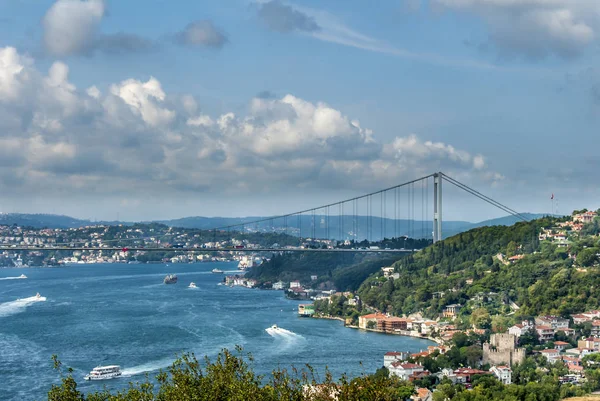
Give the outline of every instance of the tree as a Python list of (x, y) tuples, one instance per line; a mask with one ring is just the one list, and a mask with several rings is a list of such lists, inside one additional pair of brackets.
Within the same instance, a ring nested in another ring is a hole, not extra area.
[(376, 328), (376, 322), (372, 320), (368, 321), (366, 326), (368, 329), (372, 329)]
[(487, 309), (483, 307), (475, 309), (472, 313), (471, 318), (471, 323), (477, 328), (489, 328), (491, 321), (489, 313)]

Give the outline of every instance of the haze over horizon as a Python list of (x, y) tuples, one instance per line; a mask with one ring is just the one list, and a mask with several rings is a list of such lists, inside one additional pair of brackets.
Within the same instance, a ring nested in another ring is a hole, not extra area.
[[(597, 184), (600, 113), (600, 4), (594, 0), (539, 2), (456, 0), (413, 0), (381, 2), (374, 8), (363, 2), (278, 1), (186, 2), (76, 0), (0, 2), (0, 212), (52, 213), (87, 219), (136, 221), (170, 219), (191, 216), (220, 216), (277, 215), (349, 198), (440, 171), (521, 212), (566, 213), (582, 208), (598, 209), (600, 190)], [(476, 222), (506, 214), (445, 184), (444, 219)]]

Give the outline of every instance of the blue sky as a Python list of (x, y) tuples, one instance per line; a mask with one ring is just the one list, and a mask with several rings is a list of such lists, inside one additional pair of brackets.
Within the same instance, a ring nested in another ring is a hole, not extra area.
[[(0, 0), (0, 161), (0, 212), (51, 212), (96, 218), (144, 219), (204, 215), (265, 215), (287, 212), (379, 189), (440, 170), (521, 211), (549, 212), (549, 194), (554, 193), (564, 214), (575, 208), (600, 206), (597, 174), (600, 118), (600, 4), (591, 0), (440, 0), (380, 1), (374, 5), (363, 1), (204, 1), (200, 2), (68, 0), (19, 2)], [(447, 218), (477, 220), (503, 214), (451, 190), (445, 208)]]

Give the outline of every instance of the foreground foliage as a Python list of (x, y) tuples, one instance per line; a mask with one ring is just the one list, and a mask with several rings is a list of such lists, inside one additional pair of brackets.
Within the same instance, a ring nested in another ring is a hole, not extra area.
[[(363, 400), (384, 401), (397, 401), (406, 400), (414, 391), (413, 385), (397, 378), (379, 374), (367, 375), (352, 379), (343, 377), (336, 383), (328, 372), (323, 381), (318, 381), (315, 373), (309, 365), (303, 370), (275, 370), (268, 379), (260, 375), (256, 375), (246, 360), (252, 363), (252, 356), (243, 354), (241, 348), (237, 348), (236, 354), (224, 349), (212, 363), (207, 357), (203, 363), (199, 362), (193, 354), (186, 354), (174, 362), (167, 372), (161, 372), (156, 376), (157, 386), (153, 385), (148, 379), (141, 383), (130, 383), (128, 389), (113, 393), (107, 390), (90, 394), (84, 394), (78, 390), (71, 370), (63, 377), (60, 385), (53, 385), (48, 394), (48, 401), (186, 401), (190, 400), (207, 401), (231, 400), (236, 401), (272, 401), (276, 400), (291, 401)], [(54, 357), (55, 368), (61, 372), (61, 363)]]

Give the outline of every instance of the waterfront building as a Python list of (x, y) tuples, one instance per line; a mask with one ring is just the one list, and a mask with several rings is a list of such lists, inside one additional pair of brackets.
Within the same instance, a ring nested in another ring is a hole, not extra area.
[(285, 283), (281, 281), (277, 281), (279, 282), (274, 283), (272, 287), (275, 290), (281, 290), (285, 288)]
[(314, 305), (312, 304), (300, 304), (298, 307), (298, 312), (299, 316), (305, 317), (309, 317), (314, 315), (315, 311)]
[(290, 289), (297, 288), (301, 288), (301, 283), (298, 281), (291, 281), (290, 284)]
[(384, 314), (378, 313), (372, 313), (374, 314), (362, 315), (364, 316), (359, 316), (359, 328), (363, 329), (367, 329), (368, 327), (369, 322), (374, 322), (375, 326), (373, 327), (376, 328), (378, 320), (387, 318)]

